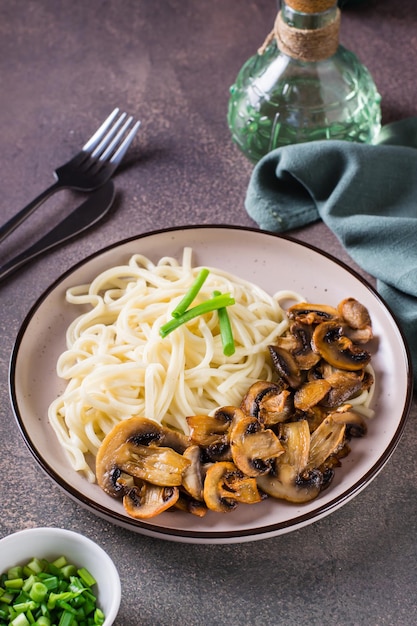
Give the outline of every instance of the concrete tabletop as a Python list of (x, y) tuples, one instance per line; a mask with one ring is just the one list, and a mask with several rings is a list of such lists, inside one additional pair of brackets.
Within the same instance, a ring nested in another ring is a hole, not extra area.
[[(56, 278), (84, 257), (126, 237), (158, 229), (189, 224), (228, 224), (255, 226), (244, 210), (244, 198), (252, 167), (231, 141), (225, 118), (230, 87), (244, 61), (254, 53), (272, 27), (278, 7), (273, 0), (193, 2), (189, 0), (17, 0), (0, 3), (0, 130), (1, 223), (53, 182), (52, 170), (70, 157), (116, 105), (142, 119), (142, 127), (124, 167), (116, 177), (117, 199), (111, 216), (88, 233), (37, 260), (0, 285), (0, 366), (1, 500), (0, 537), (28, 527), (53, 525), (76, 530), (99, 542), (114, 560), (122, 580), (122, 600), (116, 626), (194, 626), (237, 625), (334, 626), (414, 626), (417, 622), (416, 586), (417, 540), (417, 492), (416, 488), (417, 408), (415, 397), (402, 439), (391, 459), (372, 484), (346, 505), (316, 523), (282, 536), (247, 543), (224, 545), (191, 545), (154, 539), (119, 528), (81, 507), (43, 473), (24, 443), (13, 416), (8, 389), (9, 359), (18, 330), (32, 305)], [(357, 53), (370, 70), (381, 93), (384, 124), (416, 114), (417, 10), (414, 0), (372, 0), (347, 4), (342, 13), (341, 43)], [(36, 239), (56, 213), (76, 205), (74, 194), (65, 191), (41, 209), (1, 246), (1, 262)], [(323, 222), (289, 233), (343, 260), (373, 284), (375, 280), (355, 265)]]

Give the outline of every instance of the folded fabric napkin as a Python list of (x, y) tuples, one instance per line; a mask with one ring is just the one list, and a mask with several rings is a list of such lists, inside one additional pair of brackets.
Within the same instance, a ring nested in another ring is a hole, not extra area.
[(417, 117), (384, 126), (375, 145), (371, 145), (332, 140), (292, 145), (274, 150), (261, 159), (254, 168), (248, 187), (245, 204), (248, 213), (261, 229), (277, 232), (282, 232), (306, 225), (321, 218), (334, 233), (354, 261), (377, 280), (377, 290), (393, 312), (407, 340), (411, 353), (415, 378), (417, 384)]

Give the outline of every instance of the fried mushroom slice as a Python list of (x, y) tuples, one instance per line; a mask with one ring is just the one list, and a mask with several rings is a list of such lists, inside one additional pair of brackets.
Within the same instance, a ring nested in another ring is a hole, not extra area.
[(119, 447), (116, 453), (115, 460), (117, 465), (123, 472), (151, 483), (155, 485), (171, 487), (181, 485), (184, 472), (191, 462), (182, 455), (174, 451), (172, 448), (149, 445), (149, 446), (138, 445), (131, 442), (127, 442)]
[(183, 456), (190, 461), (189, 466), (185, 468), (182, 478), (182, 486), (189, 495), (194, 499), (198, 501), (203, 501), (203, 473), (201, 459), (201, 452), (200, 447), (196, 445), (189, 446), (184, 452)]
[(229, 429), (234, 416), (234, 407), (223, 407), (216, 410), (212, 416), (202, 414), (198, 415), (188, 416), (186, 420), (190, 430), (189, 436), (189, 440), (194, 444), (204, 447), (227, 441)]
[(282, 385), (276, 383), (264, 381), (258, 381), (252, 384), (242, 400), (240, 407), (246, 415), (255, 417), (263, 424), (267, 427), (287, 420), (290, 416), (293, 410), (292, 393), (287, 389), (282, 389)]
[(343, 447), (345, 438), (345, 432), (346, 428), (345, 424), (335, 421), (330, 414), (322, 422), (318, 427), (311, 435), (310, 440), (310, 445), (308, 461), (306, 466), (308, 470), (322, 467), (330, 456), (337, 453), (338, 450)]
[(271, 468), (272, 460), (283, 453), (284, 449), (278, 438), (272, 430), (264, 428), (258, 420), (254, 417), (248, 416), (233, 422), (230, 433), (230, 444), (233, 461), (239, 470), (249, 477), (255, 477), (268, 472)]
[(362, 437), (366, 435), (367, 431), (367, 426), (363, 417), (349, 405), (345, 405), (345, 406), (334, 412), (329, 416), (337, 423), (344, 424), (346, 428), (346, 436), (349, 440), (352, 437)]
[(287, 350), (277, 345), (270, 345), (268, 346), (273, 366), (280, 377), (287, 385), (293, 389), (297, 389), (301, 385), (302, 379), (301, 371), (293, 355)]
[(289, 319), (294, 320), (303, 324), (314, 325), (327, 321), (335, 320), (339, 318), (339, 314), (336, 308), (323, 304), (316, 304), (305, 302), (301, 302), (289, 307), (287, 314)]
[(136, 519), (148, 519), (156, 516), (170, 508), (177, 502), (179, 495), (179, 489), (175, 487), (168, 487), (152, 485), (143, 481), (137, 481), (136, 485), (128, 490), (123, 497), (123, 504), (128, 515)]
[(322, 358), (335, 368), (353, 371), (363, 369), (369, 362), (371, 357), (367, 351), (353, 343), (351, 339), (345, 335), (343, 324), (333, 321), (321, 323), (315, 328), (312, 339), (313, 349), (320, 354)]
[(225, 513), (233, 511), (240, 503), (252, 504), (262, 501), (262, 496), (257, 488), (256, 479), (245, 476), (232, 462), (217, 462), (210, 466), (207, 470), (204, 483), (204, 500), (208, 508), (213, 511)]
[(304, 383), (294, 394), (294, 407), (299, 410), (304, 411), (308, 411), (313, 407), (320, 403), (327, 395), (331, 390), (331, 386), (327, 380), (323, 379), (315, 379)]
[(259, 489), (272, 497), (294, 503), (304, 503), (312, 500), (317, 497), (321, 490), (323, 482), (323, 474), (317, 469), (311, 470), (305, 469), (309, 459), (310, 441), (310, 430), (306, 419), (281, 425), (282, 441), (285, 450), (284, 454), (274, 460), (273, 466), (270, 472), (256, 478)]
[(309, 370), (317, 364), (321, 356), (314, 352), (312, 348), (312, 338), (313, 326), (308, 324), (303, 324), (296, 322), (290, 325), (289, 331), (294, 339), (294, 345), (291, 350), (291, 352), (301, 370)]
[(182, 492), (180, 488), (179, 498), (175, 503), (174, 508), (201, 518), (205, 516), (208, 510), (207, 507), (203, 501), (200, 501), (193, 498), (187, 493)]
[(347, 324), (349, 328), (346, 330), (346, 334), (354, 341), (360, 343), (366, 343), (373, 338), (373, 334), (371, 318), (367, 308), (353, 297), (349, 297), (341, 301), (337, 307), (339, 314)]
[(170, 447), (160, 447), (161, 443), (168, 441), (174, 443), (180, 441), (182, 449), (183, 443), (182, 437), (177, 438), (176, 433), (147, 418), (139, 417), (132, 417), (117, 424), (105, 437), (98, 451), (96, 459), (96, 476), (98, 484), (105, 492), (114, 497), (122, 497), (127, 491), (129, 485), (125, 475), (134, 476), (143, 480), (147, 480), (159, 473), (160, 477), (157, 482), (165, 486), (176, 486), (181, 484), (181, 476), (184, 469), (190, 462)]
[(335, 369), (325, 377), (325, 379), (331, 388), (325, 399), (324, 404), (331, 408), (337, 407), (357, 395), (363, 390), (369, 388), (368, 384), (369, 380), (364, 374), (363, 370), (353, 371), (355, 372), (337, 369)]

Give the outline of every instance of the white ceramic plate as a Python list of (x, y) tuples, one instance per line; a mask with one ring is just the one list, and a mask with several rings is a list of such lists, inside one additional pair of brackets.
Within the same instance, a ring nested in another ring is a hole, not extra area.
[[(392, 315), (371, 286), (339, 261), (312, 247), (285, 237), (245, 228), (203, 226), (164, 230), (140, 236), (111, 246), (81, 262), (56, 281), (42, 296), (29, 313), (18, 335), (12, 356), (10, 372), (11, 397), (18, 424), (28, 447), (39, 464), (53, 480), (81, 505), (111, 522), (140, 533), (174, 541), (198, 543), (234, 543), (270, 537), (294, 530), (322, 518), (346, 503), (370, 483), (387, 462), (398, 443), (410, 405), (412, 385), (409, 355), (402, 335)], [(183, 512), (167, 512), (150, 521), (137, 521), (125, 515), (122, 503), (105, 494), (100, 488), (72, 470), (46, 418), (49, 404), (66, 386), (56, 375), (56, 360), (65, 347), (65, 333), (69, 324), (78, 313), (73, 306), (66, 303), (65, 292), (67, 287), (88, 282), (106, 268), (125, 262), (134, 253), (141, 253), (156, 261), (162, 256), (168, 255), (181, 258), (184, 245), (193, 247), (195, 264), (217, 266), (252, 281), (271, 293), (283, 289), (292, 289), (302, 294), (310, 301), (335, 305), (345, 297), (354, 296), (370, 310), (378, 346), (372, 361), (377, 374), (373, 408), (377, 414), (369, 424), (368, 436), (353, 441), (351, 453), (337, 470), (331, 486), (312, 502), (298, 506), (269, 498), (256, 505), (241, 505), (231, 513), (223, 514), (209, 513), (202, 519)]]

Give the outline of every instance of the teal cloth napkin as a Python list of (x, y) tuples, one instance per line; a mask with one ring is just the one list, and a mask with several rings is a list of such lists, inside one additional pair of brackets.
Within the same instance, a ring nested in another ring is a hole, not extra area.
[(261, 229), (277, 232), (285, 232), (320, 219), (332, 230), (354, 261), (377, 280), (377, 290), (393, 312), (406, 338), (410, 349), (416, 384), (417, 380), (417, 118), (410, 118), (383, 127), (375, 145), (370, 145), (331, 140), (292, 145), (274, 150), (261, 159), (254, 168), (248, 186), (245, 204), (248, 213)]

